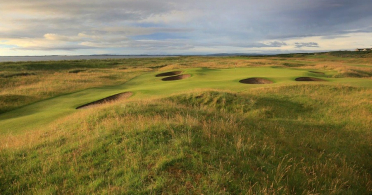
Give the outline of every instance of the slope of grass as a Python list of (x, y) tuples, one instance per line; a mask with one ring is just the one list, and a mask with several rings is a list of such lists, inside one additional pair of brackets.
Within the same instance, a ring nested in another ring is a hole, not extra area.
[(296, 54), (272, 56), (262, 56), (248, 57), (244, 56), (228, 57), (199, 57), (193, 56), (162, 58), (122, 59), (98, 60), (44, 61), (46, 62), (6, 62), (0, 63), (0, 114), (38, 101), (47, 99), (56, 96), (70, 93), (93, 87), (100, 87), (110, 85), (117, 85), (123, 83), (127, 80), (145, 72), (156, 71), (165, 71), (175, 69), (196, 68), (201, 67), (218, 69), (246, 67), (275, 67), (294, 68), (307, 70), (311, 69), (325, 72), (327, 76), (342, 77), (366, 77), (371, 78), (372, 66), (372, 62), (366, 52), (338, 52), (338, 54), (347, 55), (352, 54), (352, 56), (344, 57), (332, 53), (312, 54)]
[[(80, 111), (61, 120), (51, 127), (17, 136), (10, 136), (1, 140), (0, 163), (0, 190), (1, 194), (28, 193), (39, 194), (60, 193), (64, 194), (81, 193), (140, 194), (145, 193), (190, 194), (286, 194), (290, 193), (303, 194), (367, 194), (372, 192), (371, 161), (372, 118), (371, 105), (366, 105), (372, 96), (371, 91), (352, 87), (317, 85), (295, 85), (270, 88), (259, 88), (240, 93), (217, 91), (201, 91), (173, 96), (162, 99), (103, 106), (104, 107)], [(340, 114), (348, 109), (348, 115)]]
[[(263, 87), (260, 85), (245, 85), (238, 82), (239, 80), (255, 76), (265, 77), (275, 82), (272, 86), (292, 85), (297, 83), (293, 79), (300, 76), (309, 76), (326, 77), (326, 75), (315, 75), (306, 70), (300, 70), (277, 68), (271, 68), (266, 67), (262, 68), (245, 68), (217, 69), (201, 68), (187, 69), (184, 71), (193, 77), (183, 80), (168, 82), (161, 81), (161, 79), (154, 76), (158, 73), (147, 73), (130, 80), (122, 85), (100, 88), (95, 88), (54, 98), (36, 103), (4, 114), (0, 116), (0, 133), (17, 133), (27, 131), (49, 123), (59, 117), (75, 112), (75, 108), (79, 106), (120, 92), (131, 91), (135, 95), (130, 99), (135, 100), (152, 97), (152, 98), (163, 97), (173, 94), (196, 89), (227, 89), (235, 91), (240, 91), (248, 88)], [(372, 87), (372, 80), (356, 79), (350, 82), (350, 79), (333, 79), (325, 78), (333, 82), (325, 82), (332, 85), (342, 82), (354, 85), (366, 85)]]
[(0, 86), (2, 90), (0, 92), (0, 114), (38, 101), (61, 95), (75, 92), (94, 87), (101, 87), (109, 85), (117, 85), (125, 82), (138, 75), (143, 74), (144, 70), (140, 71), (141, 70), (132, 71), (128, 70), (102, 69), (90, 70), (73, 74), (66, 72), (38, 72), (37, 74), (25, 77), (0, 78)]
[[(0, 194), (368, 194), (372, 193), (372, 101), (371, 59), (368, 54), (338, 52), (332, 53), (245, 57), (185, 57), (154, 59), (133, 59), (51, 62), (0, 63)], [(75, 110), (79, 106), (127, 90), (135, 94), (128, 99), (83, 110)], [(184, 80), (165, 82), (154, 75), (171, 70), (182, 70), (191, 77)], [(251, 77), (260, 77), (272, 80), (274, 84), (262, 85), (239, 84), (239, 80)], [(327, 82), (294, 82), (295, 77), (315, 77), (323, 79)]]

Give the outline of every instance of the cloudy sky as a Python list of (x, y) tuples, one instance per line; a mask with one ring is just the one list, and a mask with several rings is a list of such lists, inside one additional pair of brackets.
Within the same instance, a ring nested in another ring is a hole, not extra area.
[(356, 48), (372, 47), (372, 0), (366, 0), (191, 0), (60, 0), (0, 0), (0, 56), (29, 55), (71, 55), (94, 54), (190, 54), (229, 53), (272, 53), (303, 52), (337, 50), (352, 50)]

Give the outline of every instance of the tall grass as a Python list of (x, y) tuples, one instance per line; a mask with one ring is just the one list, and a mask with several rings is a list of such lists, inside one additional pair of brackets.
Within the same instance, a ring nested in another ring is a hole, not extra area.
[(348, 58), (332, 57), (334, 54), (310, 55), (303, 55), (298, 54), (286, 57), (280, 56), (249, 57), (191, 57), (157, 58), (133, 59), (91, 60), (35, 62), (0, 63), (0, 114), (31, 103), (63, 94), (74, 92), (88, 88), (109, 85), (116, 85), (124, 82), (146, 71), (166, 71), (174, 69), (181, 69), (194, 67), (221, 68), (253, 67), (258, 66), (268, 66), (288, 68), (313, 69), (326, 72), (328, 77), (360, 77), (371, 78), (372, 74), (372, 63), (368, 57), (358, 58)]
[(188, 94), (182, 94), (163, 99), (111, 104), (98, 108), (84, 110), (60, 120), (56, 123), (42, 130), (13, 137), (3, 137), (0, 141), (0, 192), (4, 194), (24, 193), (43, 194), (99, 193), (122, 194), (217, 194), (368, 194), (372, 192), (371, 162), (372, 116), (370, 101), (371, 90), (340, 86), (304, 85), (256, 89), (241, 93), (234, 93), (219, 91), (199, 91)]
[(6, 82), (1, 83), (0, 100), (0, 113), (2, 113), (30, 103), (64, 94), (70, 93), (89, 88), (110, 85), (117, 85), (123, 83), (136, 76), (141, 74), (142, 70), (131, 71), (129, 70), (103, 69), (91, 70), (84, 72), (77, 73), (77, 74), (65, 72), (60, 72), (48, 73), (42, 72), (35, 75), (24, 77), (15, 77), (6, 79)]
[[(0, 136), (0, 194), (286, 194), (372, 194), (372, 93), (370, 89), (339, 85), (300, 84), (290, 86), (251, 88), (240, 93), (213, 90), (174, 95), (163, 99), (149, 99), (136, 102), (123, 101), (79, 111), (38, 130), (15, 135)], [(372, 62), (368, 53), (361, 56), (343, 52), (312, 55), (300, 54), (258, 57), (189, 57), (142, 59), (65, 61), (59, 62), (25, 62), (0, 64), (0, 114), (37, 101), (93, 87), (119, 84), (148, 71), (164, 71), (194, 67), (221, 68), (272, 66), (283, 68), (309, 69), (324, 72), (326, 77), (360, 77), (371, 79)]]

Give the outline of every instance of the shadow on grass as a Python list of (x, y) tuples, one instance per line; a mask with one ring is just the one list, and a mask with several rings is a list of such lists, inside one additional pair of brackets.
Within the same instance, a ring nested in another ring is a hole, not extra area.
[(201, 76), (209, 74), (214, 72), (218, 72), (222, 70), (218, 69), (214, 69), (208, 68), (202, 67), (204, 68), (200, 68), (199, 70), (196, 70), (195, 74)]
[[(232, 194), (259, 194), (270, 188), (281, 194), (304, 194), (308, 188), (317, 193), (327, 193), (337, 183), (338, 192), (348, 194), (368, 194), (368, 179), (362, 174), (372, 170), (372, 160), (370, 144), (362, 132), (347, 131), (344, 124), (320, 124), (314, 123), (306, 124), (306, 120), (302, 121), (293, 120), (289, 116), (272, 119), (228, 114), (212, 109), (201, 109), (200, 104), (214, 106), (213, 102), (225, 100), (233, 104), (239, 96), (214, 92), (195, 99), (191, 95), (185, 99), (175, 99), (169, 98), (147, 105), (127, 105), (125, 109), (108, 108), (87, 121), (91, 127), (86, 135), (74, 137), (66, 136), (54, 139), (48, 139), (32, 148), (0, 153), (4, 160), (0, 162), (5, 177), (0, 177), (0, 191), (6, 193), (24, 192), (33, 189), (44, 189), (53, 184), (56, 188), (56, 192), (64, 191), (65, 183), (69, 182), (68, 191), (78, 191), (80, 186), (86, 186), (97, 181), (100, 185), (87, 189), (99, 192), (114, 184), (125, 186), (123, 193), (127, 192), (148, 193), (152, 192), (217, 194), (221, 192)], [(296, 110), (302, 114), (310, 111), (296, 103), (272, 98), (260, 98), (253, 105), (258, 108), (271, 106), (274, 113), (282, 114)], [(110, 126), (108, 122), (117, 123), (117, 118), (128, 116), (141, 116), (142, 121), (135, 122), (145, 125), (137, 125), (133, 128), (125, 128), (128, 118), (120, 124)], [(170, 105), (169, 100), (183, 102), (188, 108)], [(90, 143), (82, 147), (80, 139), (87, 135)], [(15, 166), (23, 168), (14, 173)], [(156, 123), (150, 123), (148, 119), (156, 119)], [(77, 171), (64, 173), (72, 168)], [(105, 182), (100, 182), (100, 178), (105, 178)], [(95, 177), (91, 177), (93, 169)]]
[(2, 114), (8, 112), (14, 109), (15, 105), (16, 105), (17, 107), (18, 103), (31, 102), (35, 99), (34, 98), (33, 96), (19, 95), (5, 94), (7, 95), (0, 95), (0, 102), (2, 102), (2, 103), (0, 107), (0, 117), (1, 115)]

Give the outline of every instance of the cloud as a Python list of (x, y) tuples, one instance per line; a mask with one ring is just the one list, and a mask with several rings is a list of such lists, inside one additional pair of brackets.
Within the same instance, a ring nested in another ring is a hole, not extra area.
[(275, 41), (273, 42), (269, 42), (271, 43), (267, 44), (267, 46), (272, 47), (280, 47), (288, 45), (284, 42)]
[(72, 36), (67, 36), (55, 34), (53, 34), (47, 33), (49, 34), (45, 34), (44, 37), (46, 40), (57, 41), (66, 41), (70, 42), (74, 41), (78, 41), (82, 40), (81, 38), (83, 37), (79, 36), (76, 37)]
[(126, 52), (136, 51), (137, 52), (155, 50), (166, 53), (173, 52), (177, 53), (209, 50), (212, 52), (229, 48), (233, 50), (259, 49), (263, 51), (278, 50), (306, 50), (335, 48), (337, 44), (328, 42), (329, 39), (336, 40), (343, 40), (339, 46), (353, 48), (365, 44), (372, 45), (372, 40), (368, 39), (363, 41), (348, 41), (372, 32), (372, 14), (370, 10), (372, 4), (370, 0), (351, 1), (347, 0), (315, 0), (309, 1), (287, 0), (263, 0), (259, 1), (253, 0), (206, 0), (202, 1), (196, 0), (109, 0), (105, 1), (93, 0), (66, 0), (62, 1), (46, 0), (2, 0), (0, 3), (2, 20), (0, 20), (0, 40), (6, 41), (2, 45), (12, 45), (25, 50), (46, 50), (70, 51), (74, 48), (79, 51), (86, 49), (90, 52), (95, 52), (91, 48), (109, 49), (116, 48), (124, 48)]
[(318, 43), (312, 42), (304, 43), (300, 43), (296, 42), (295, 45), (296, 48), (309, 47), (319, 47)]
[(112, 33), (117, 33), (124, 34), (128, 36), (148, 35), (150, 34), (159, 33), (182, 33), (191, 32), (192, 30), (193, 29), (183, 28), (175, 28), (155, 27), (125, 27), (119, 26), (121, 27), (105, 27), (101, 29), (101, 32)]
[(61, 51), (72, 51), (84, 49), (95, 49), (92, 47), (80, 45), (74, 45), (70, 46), (66, 45), (67, 46), (30, 46), (18, 48), (13, 48), (13, 50), (33, 50), (50, 51), (56, 51), (54, 50)]
[[(229, 46), (233, 46), (236, 47), (253, 48), (267, 48), (271, 47), (278, 48), (287, 45), (285, 42), (277, 41), (274, 41), (270, 42), (264, 42), (248, 43), (236, 43)], [(223, 46), (223, 44), (220, 44), (220, 46)]]

